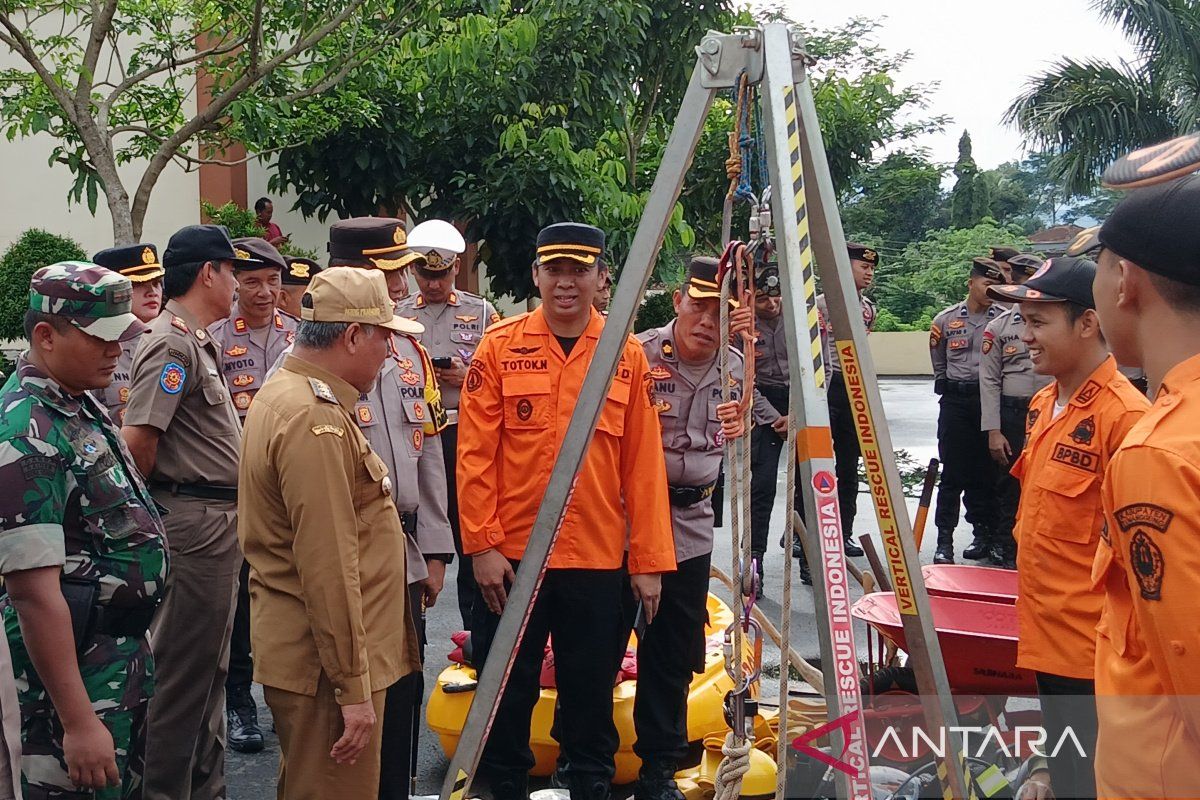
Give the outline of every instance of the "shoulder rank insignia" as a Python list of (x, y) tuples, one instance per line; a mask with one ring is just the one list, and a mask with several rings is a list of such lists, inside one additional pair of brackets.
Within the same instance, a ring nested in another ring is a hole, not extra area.
[(669, 358), (673, 358), (674, 354), (673, 345), (669, 340), (663, 340), (661, 347), (661, 351), (662, 355)]
[(459, 295), (455, 292), (451, 292), (448, 299), (448, 303), (455, 306), (459, 305), (460, 301)]
[(423, 294), (418, 294), (415, 299), (413, 305), (415, 309), (420, 309), (425, 307), (425, 300)]
[(339, 437), (344, 437), (344, 429), (337, 426), (326, 424), (319, 425), (312, 426), (311, 430), (314, 435), (333, 434)]
[(277, 311), (274, 316), (274, 325), (277, 330), (283, 330), (285, 326), (282, 317)]
[(248, 329), (248, 325), (244, 319), (244, 318), (239, 317), (234, 320), (233, 326), (236, 333), (245, 333)]
[(190, 333), (190, 330), (184, 320), (177, 316), (172, 315), (171, 320), (171, 325), (185, 333)]
[(225, 355), (234, 358), (244, 355), (248, 352), (248, 348), (241, 345), (236, 345), (225, 350)]
[(325, 382), (317, 378), (310, 377), (308, 380), (314, 395), (318, 398), (331, 403), (337, 404), (337, 399), (330, 386)]
[(456, 315), (455, 318), (465, 323), (471, 323), (479, 319), (479, 316), (475, 315)]

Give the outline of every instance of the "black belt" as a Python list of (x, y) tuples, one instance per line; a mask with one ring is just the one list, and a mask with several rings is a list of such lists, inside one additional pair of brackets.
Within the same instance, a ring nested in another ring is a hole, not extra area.
[(765, 397), (771, 400), (779, 398), (785, 401), (788, 399), (790, 392), (790, 385), (762, 384), (756, 384), (756, 389)]
[(716, 489), (717, 482), (715, 481), (709, 484), (701, 486), (668, 486), (668, 492), (670, 504), (677, 507), (689, 507), (697, 504), (711, 497)]
[(1001, 396), (1000, 401), (1002, 407), (1023, 411), (1027, 410), (1033, 398), (1027, 397)]
[(944, 394), (963, 396), (978, 396), (980, 391), (978, 382), (965, 382), (946, 380), (944, 384)]
[(96, 633), (116, 637), (127, 637), (140, 638), (146, 634), (152, 622), (158, 607), (158, 602), (131, 608), (108, 606), (99, 606), (97, 610)]
[(417, 527), (417, 516), (416, 512), (399, 512), (400, 519), (404, 533), (408, 535), (415, 535)]
[(160, 481), (151, 482), (151, 488), (168, 492), (174, 495), (182, 495), (206, 499), (233, 501), (238, 500), (238, 492), (237, 487), (222, 486), (210, 484), (192, 483), (188, 484)]

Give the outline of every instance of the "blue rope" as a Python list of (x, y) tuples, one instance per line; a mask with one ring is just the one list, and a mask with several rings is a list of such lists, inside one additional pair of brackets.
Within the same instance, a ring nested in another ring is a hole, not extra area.
[[(748, 87), (747, 92), (747, 102), (740, 112), (741, 116), (739, 124), (741, 132), (738, 143), (742, 164), (742, 169), (737, 187), (735, 191), (735, 197), (746, 202), (753, 202), (755, 198), (751, 170), (754, 164), (752, 151), (756, 144), (755, 135), (759, 133), (751, 126), (757, 114), (757, 104), (752, 89)], [(740, 87), (741, 79), (739, 74), (738, 84)]]

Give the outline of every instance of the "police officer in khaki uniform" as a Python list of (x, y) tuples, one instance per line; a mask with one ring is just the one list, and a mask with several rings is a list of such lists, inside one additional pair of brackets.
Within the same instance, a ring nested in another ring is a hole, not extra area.
[(1021, 251), (1016, 248), (1007, 246), (991, 246), (989, 249), (989, 258), (996, 262), (1000, 267), (1006, 278), (1010, 282), (1015, 280), (1011, 259), (1022, 255)]
[[(239, 534), (250, 562), (254, 649), (271, 657), (255, 661), (255, 678), (262, 683), (277, 726), (281, 750), (278, 793), (280, 800), (371, 799), (378, 793), (386, 690), (400, 682), (411, 689), (398, 696), (413, 699), (411, 687), (420, 670), (416, 637), (405, 584), (406, 562), (399, 512), (393, 500), (398, 481), (355, 424), (358, 399), (371, 390), (390, 351), (391, 332), (408, 330), (410, 323), (394, 316), (383, 276), (374, 271), (338, 267), (321, 272), (311, 284), (295, 348), (257, 396), (246, 421), (246, 441), (240, 473)], [(402, 709), (411, 727), (412, 708)]]
[(634, 750), (642, 762), (636, 796), (640, 800), (680, 800), (682, 796), (672, 777), (689, 750), (686, 728), (687, 695), (693, 672), (704, 670), (706, 606), (713, 538), (714, 514), (712, 496), (719, 477), (726, 439), (744, 435), (737, 407), (744, 368), (741, 353), (730, 347), (729, 362), (732, 401), (724, 404), (717, 351), (721, 340), (717, 259), (697, 256), (690, 261), (687, 282), (673, 295), (677, 319), (662, 328), (649, 330), (636, 336), (646, 351), (665, 453), (677, 571), (663, 575), (663, 589), (657, 617), (638, 636), (638, 688), (633, 715), (637, 734)]
[[(406, 558), (410, 603), (423, 653), (424, 638), (422, 608), (433, 606), (442, 588), (446, 564), (453, 558), (454, 542), (447, 514), (446, 479), (441, 432), (446, 422), (430, 357), (414, 337), (426, 329), (397, 312), (389, 353), (371, 390), (361, 393), (354, 408), (355, 421), (372, 448), (382, 458), (392, 477), (392, 496), (406, 535)], [(389, 299), (395, 304), (408, 294), (407, 270), (424, 263), (424, 257), (397, 239), (396, 232), (403, 234), (403, 224), (399, 219), (371, 217), (339, 221), (330, 227), (331, 264), (398, 273), (406, 280), (389, 280)], [(407, 798), (413, 724), (414, 696), (420, 698), (423, 689), (420, 672), (412, 680), (391, 686), (385, 706), (379, 798)], [(391, 252), (367, 254), (394, 244)]]
[(223, 227), (211, 225), (187, 226), (172, 236), (163, 257), (165, 294), (168, 298), (164, 313), (152, 322), (134, 358), (129, 399), (122, 432), (142, 474), (149, 478), (154, 499), (170, 512), (164, 518), (172, 565), (165, 598), (151, 635), (158, 667), (156, 693), (150, 705), (144, 796), (150, 800), (218, 800), (227, 796), (224, 775), (224, 688), (241, 553), (236, 536), (237, 469), (242, 426), (221, 373), (222, 351), (205, 328), (228, 313), (237, 284), (235, 269), (260, 269), (264, 262), (237, 252)]
[(285, 256), (286, 267), (282, 272), (280, 290), (277, 297), (277, 308), (295, 320), (299, 321), (301, 310), (301, 299), (313, 277), (322, 270), (321, 266), (311, 259), (301, 257)]
[[(255, 395), (265, 382), (267, 370), (294, 340), (297, 320), (276, 309), (282, 272), (288, 267), (285, 260), (274, 247), (260, 237), (234, 239), (235, 250), (261, 260), (262, 268), (237, 270), (238, 289), (237, 298), (229, 316), (209, 326), (209, 333), (222, 351), (224, 378), (240, 416), (244, 418)], [(235, 751), (249, 753), (262, 751), (265, 739), (258, 724), (256, 704), (251, 694), (253, 667), (251, 649), (248, 574), (248, 565), (243, 561), (230, 650), (229, 669), (226, 684), (226, 706), (229, 746)]]
[[(1034, 371), (1027, 346), (1021, 339), (1026, 323), (1016, 303), (1011, 309), (1002, 313), (986, 326), (981, 347), (980, 378), (981, 428), (988, 437), (989, 452), (1000, 468), (997, 487), (997, 517), (992, 540), (984, 557), (996, 566), (1015, 568), (1015, 544), (1013, 533), (1020, 496), (1020, 483), (1008, 470), (1024, 448), (1026, 420), (1030, 401), (1038, 390), (1049, 383), (1051, 379)], [(1043, 259), (1027, 254), (1017, 254), (1008, 259), (1012, 285), (1021, 285), (1041, 267)], [(1001, 300), (1006, 296), (988, 291), (992, 299)]]
[(953, 532), (958, 523), (960, 495), (965, 505), (967, 521), (974, 527), (975, 541), (964, 553), (964, 558), (978, 558), (986, 552), (996, 517), (995, 489), (996, 469), (988, 451), (987, 438), (980, 429), (981, 419), (979, 376), (983, 337), (987, 325), (1003, 311), (987, 294), (987, 287), (1005, 282), (1005, 277), (998, 263), (989, 258), (975, 258), (968, 279), (968, 298), (940, 312), (933, 320), (929, 342), (934, 375), (934, 390), (940, 397), (938, 427), (939, 455), (943, 465), (935, 514), (938, 537), (935, 563), (953, 563)]
[(465, 242), (455, 226), (441, 220), (429, 220), (415, 226), (408, 236), (408, 244), (426, 259), (413, 265), (418, 292), (399, 300), (397, 313), (421, 323), (425, 331), (417, 337), (432, 359), (448, 422), (441, 434), (447, 484), (448, 514), (459, 561), (456, 583), (458, 607), (464, 626), (470, 626), (470, 609), (475, 587), (470, 559), (462, 555), (456, 485), (457, 420), (459, 396), (467, 368), (486, 328), (500, 319), (494, 307), (484, 298), (455, 288), (455, 280), (460, 268), (460, 255), (465, 249)]
[[(133, 288), (132, 312), (144, 323), (148, 323), (159, 315), (162, 305), (162, 279), (164, 272), (158, 257), (157, 249), (153, 244), (141, 243), (136, 245), (110, 248), (97, 252), (93, 257), (92, 262), (123, 275), (131, 281)], [(140, 337), (136, 337), (121, 344), (121, 355), (112, 382), (108, 387), (92, 392), (106, 408), (114, 423), (120, 427), (129, 394), (129, 383), (133, 359)]]

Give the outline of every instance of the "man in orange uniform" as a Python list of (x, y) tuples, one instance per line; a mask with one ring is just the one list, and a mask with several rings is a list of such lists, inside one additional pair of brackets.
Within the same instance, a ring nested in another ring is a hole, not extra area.
[[(1100, 489), (1104, 469), (1115, 449), (1150, 404), (1119, 371), (1103, 340), (1093, 300), (1094, 263), (1086, 259), (1062, 257), (1045, 262), (1025, 284), (989, 287), (988, 294), (998, 300), (1019, 302), (1024, 323), (1021, 339), (1027, 345), (1034, 372), (1055, 378), (1033, 396), (1027, 413), (1027, 442), (1011, 472), (1023, 485), (1014, 534), (1017, 541), (1019, 638), (1017, 665), (1036, 672), (1048, 749), (1058, 752), (1049, 760), (1049, 778), (1056, 796), (1062, 798), (1095, 797), (1094, 768), (1090, 758), (1081, 758), (1074, 747), (1057, 748), (1068, 726), (1086, 754), (1094, 754), (1097, 723), (1094, 696), (1095, 628), (1100, 616), (1102, 595), (1091, 588), (1091, 571), (1102, 528)], [(1033, 775), (1034, 787), (1047, 784), (1045, 772)]]
[(1200, 668), (1196, 667), (1200, 646), (1196, 599), (1200, 584), (1200, 259), (1200, 176), (1193, 175), (1129, 193), (1116, 207), (1100, 231), (1101, 249), (1094, 292), (1104, 332), (1118, 362), (1143, 369), (1156, 399), (1113, 456), (1102, 489), (1106, 533), (1099, 548), (1093, 574), (1106, 596), (1098, 632), (1096, 670), (1099, 734), (1096, 763), (1098, 795), (1105, 798), (1200, 798)]
[[(607, 800), (619, 738), (612, 717), (612, 693), (622, 630), (622, 564), (627, 542), (629, 578), (649, 623), (657, 612), (662, 574), (676, 568), (660, 425), (652, 401), (648, 362), (640, 342), (629, 336), (566, 514), (480, 764), (496, 800), (527, 800), (527, 772), (535, 764), (529, 744), (531, 714), (539, 695), (539, 678), (547, 636), (552, 638), (561, 713), (559, 729), (572, 800)], [(532, 276), (543, 303), (536, 311), (510, 318), (489, 328), (471, 363), (460, 400), (458, 475), (463, 551), (471, 557), (477, 588), (472, 611), (472, 641), (477, 667), (487, 653), (540, 504), (605, 322), (591, 304), (605, 274), (596, 266), (604, 251), (604, 232), (587, 224), (561, 223), (540, 231)]]

